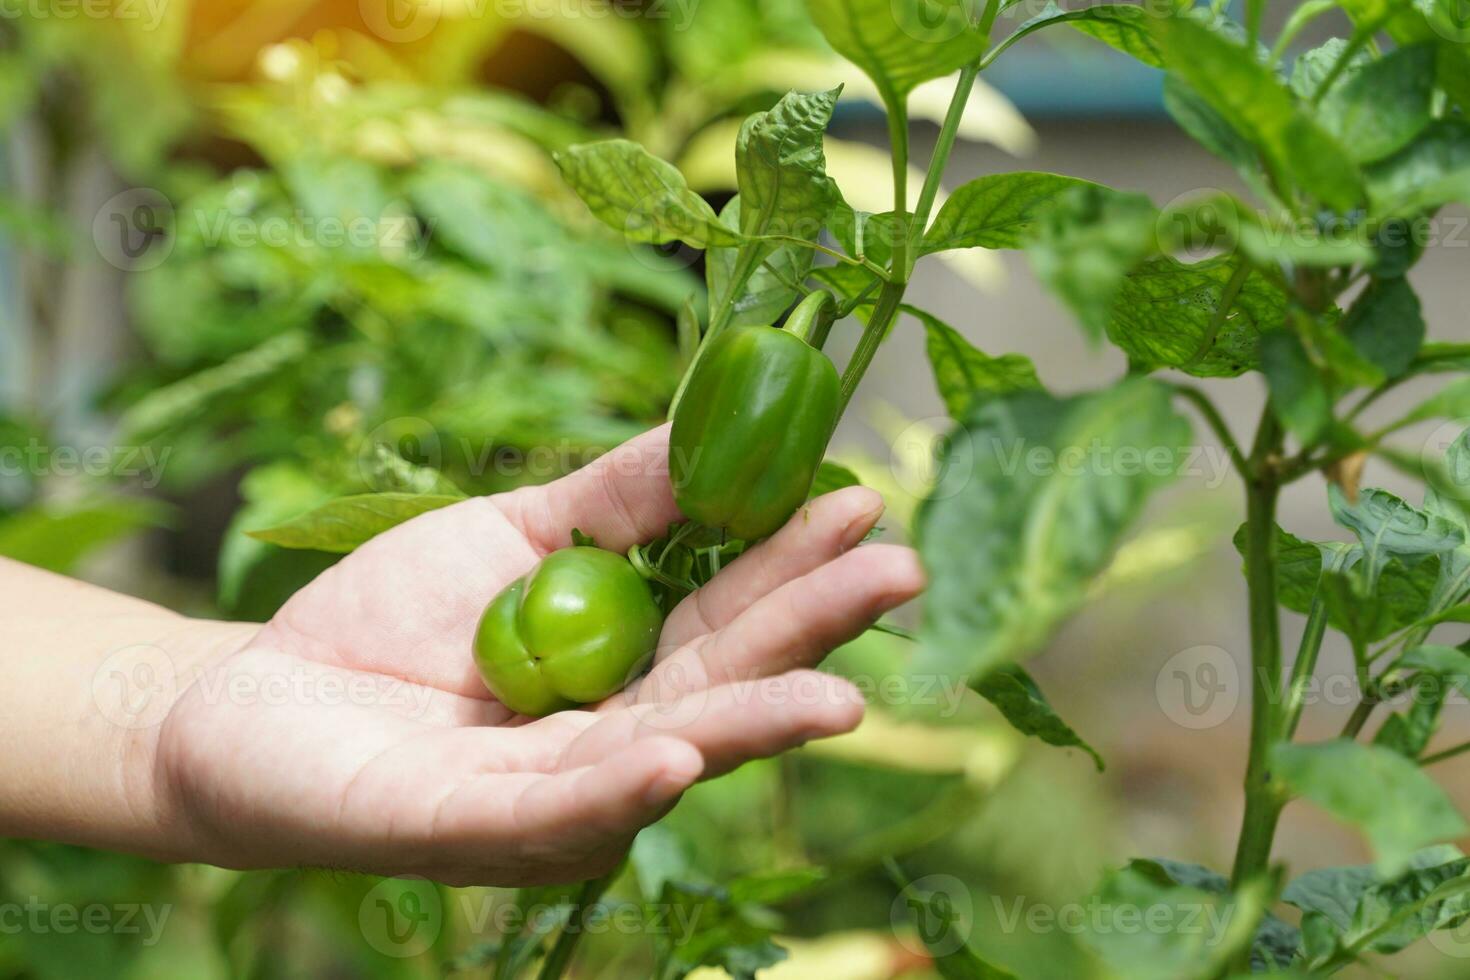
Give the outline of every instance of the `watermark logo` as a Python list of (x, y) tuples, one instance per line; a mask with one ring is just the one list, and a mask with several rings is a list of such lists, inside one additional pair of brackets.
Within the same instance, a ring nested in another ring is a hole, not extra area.
[(957, 878), (943, 873), (923, 877), (909, 884), (894, 901), (890, 911), (892, 926), (900, 944), (918, 956), (943, 956), (955, 953), (967, 943), (973, 925), (974, 903), (970, 890)]
[(442, 902), (437, 888), (430, 882), (418, 876), (403, 876), (382, 880), (364, 896), (359, 908), (358, 924), (365, 940), (377, 952), (393, 958), (407, 958), (421, 955), (432, 947), (442, 931), (444, 919)]
[(93, 676), (92, 687), (93, 700), (100, 713), (111, 723), (126, 729), (143, 729), (155, 727), (166, 718), (179, 690), (178, 673), (172, 658), (161, 648), (147, 643), (123, 648), (113, 653), (104, 660)]
[(437, 26), (443, 15), (443, 0), (359, 0), (359, 10), (368, 29), (382, 40), (392, 43), (410, 43), (423, 39)]
[(105, 261), (119, 269), (130, 272), (146, 271), (162, 264), (172, 252), (173, 239), (170, 233), (175, 219), (173, 206), (162, 193), (151, 188), (134, 188), (119, 193), (106, 201), (94, 218), (92, 230), (94, 244)]
[(1218, 727), (1232, 717), (1239, 703), (1241, 691), (1239, 669), (1228, 652), (1218, 646), (1200, 645), (1178, 652), (1169, 658), (1156, 676), (1156, 699), (1164, 714), (1174, 723), (1191, 730), (1200, 730)]

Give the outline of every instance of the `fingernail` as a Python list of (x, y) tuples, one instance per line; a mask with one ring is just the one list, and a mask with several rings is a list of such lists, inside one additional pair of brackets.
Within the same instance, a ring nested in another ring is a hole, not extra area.
[(852, 548), (859, 544), (862, 540), (875, 525), (885, 509), (884, 505), (880, 498), (876, 506), (854, 518), (844, 528), (841, 539), (844, 550)]

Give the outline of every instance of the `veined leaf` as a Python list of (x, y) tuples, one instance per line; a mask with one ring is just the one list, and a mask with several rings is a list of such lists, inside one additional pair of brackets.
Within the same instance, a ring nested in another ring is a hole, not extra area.
[(673, 165), (650, 154), (637, 143), (618, 139), (574, 145), (554, 157), (565, 179), (596, 217), (631, 241), (659, 244), (680, 240), (695, 248), (741, 244), (741, 237), (720, 223), (711, 206), (689, 188), (683, 176)]
[(1312, 362), (1298, 336), (1289, 329), (1276, 329), (1268, 332), (1260, 341), (1261, 369), (1267, 380), (1273, 412), (1304, 445), (1314, 445), (1332, 421), (1333, 398), (1325, 377)]
[(1124, 278), (1111, 305), (1107, 336), (1139, 365), (1150, 368), (1173, 367), (1197, 377), (1235, 377), (1260, 364), (1259, 342), (1263, 330), (1281, 321), (1287, 300), (1271, 280), (1253, 270), (1230, 292), (1242, 260), (1235, 256), (1223, 256), (1188, 265), (1168, 257), (1150, 258)]
[(1091, 580), (1106, 568), (1112, 553), (1153, 492), (1176, 478), (1179, 450), (1191, 439), (1188, 423), (1173, 411), (1167, 389), (1147, 379), (1133, 379), (1109, 390), (1069, 399), (1057, 399), (1040, 392), (1020, 392), (982, 402), (973, 408), (949, 441), (937, 485), (917, 519), (917, 540), (931, 579), (915, 671), (977, 678), (1036, 649), (1084, 600)]
[(958, 331), (931, 315), (908, 307), (907, 312), (919, 319), (925, 326), (927, 355), (940, 393), (952, 418), (962, 419), (977, 402), (989, 397), (1041, 387), (1032, 362), (1024, 356), (1013, 354), (992, 357), (972, 346)]
[(1457, 119), (1444, 119), (1431, 124), (1413, 142), (1397, 153), (1372, 166), (1368, 172), (1368, 182), (1373, 214), (1379, 217), (1399, 216), (1412, 217), (1451, 202), (1470, 203), (1470, 122)]
[(750, 115), (741, 126), (736, 144), (737, 179), (740, 193), (740, 229), (746, 236), (783, 235), (815, 242), (838, 195), (834, 183), (827, 175), (822, 141), (841, 88), (813, 94), (788, 93), (769, 111)]
[(1327, 957), (1340, 950), (1361, 953), (1391, 954), (1399, 951), (1433, 931), (1457, 926), (1470, 912), (1470, 862), (1454, 846), (1442, 845), (1416, 853), (1409, 860), (1408, 870), (1386, 880), (1371, 866), (1329, 868), (1308, 872), (1288, 883), (1281, 900), (1300, 909), (1315, 931), (1331, 939), (1331, 948), (1313, 951)]
[(1157, 249), (1156, 231), (1157, 211), (1145, 196), (1118, 192), (1091, 183), (1064, 191), (1037, 224), (1036, 233), (1028, 244), (1028, 255), (1035, 273), (1078, 317), (1085, 329), (1096, 337), (1107, 327), (1109, 313), (1128, 273)]
[(1257, 140), (1258, 148), (1280, 173), (1332, 208), (1346, 212), (1359, 205), (1363, 196), (1362, 177), (1345, 149), (1304, 112), (1299, 110), (1292, 95), (1252, 52), (1191, 16), (1172, 16), (1151, 21), (1170, 73), (1185, 82), (1239, 134)]
[[(1266, 912), (1270, 883), (1265, 878), (1249, 881), (1235, 893), (1223, 894), (1174, 884), (1169, 878), (1157, 876), (1156, 866), (1141, 862), (1110, 874), (1097, 894), (1099, 915), (1091, 917), (1081, 937), (1110, 968), (1110, 975), (1137, 980), (1205, 980), (1217, 976), (1236, 953), (1250, 945)], [(1127, 920), (1139, 914), (1154, 925), (1144, 929), (1129, 928)], [(1186, 928), (1186, 922), (1196, 922), (1195, 928)]]
[(1024, 734), (1035, 737), (1052, 746), (1080, 748), (1090, 755), (1099, 773), (1106, 768), (1102, 757), (1067, 724), (1057, 714), (1029, 674), (1019, 667), (1013, 665), (1001, 668), (971, 683), (971, 688), (996, 707), (1012, 726)]
[(897, 110), (902, 99), (921, 82), (947, 75), (980, 57), (987, 41), (970, 21), (973, 6), (963, 0), (807, 0), (811, 16), (832, 47), (871, 78), (891, 111)]
[[(1301, 942), (1301, 936), (1297, 929), (1268, 911), (1264, 915), (1252, 943), (1251, 954), (1251, 966), (1254, 971), (1261, 973), (1288, 966), (1295, 957)], [(1229, 881), (1225, 876), (1200, 865), (1165, 859), (1132, 859), (1128, 867), (1162, 884), (1172, 884), (1220, 895), (1229, 894)]]
[(1145, 23), (1150, 12), (1142, 6), (1131, 4), (1105, 4), (1066, 11), (1052, 0), (1048, 0), (1041, 12), (1021, 24), (987, 56), (987, 61), (992, 61), (1004, 50), (1030, 34), (1055, 24), (1067, 23), (1081, 32), (1101, 41), (1151, 67), (1160, 68), (1164, 66), (1163, 55)]
[(1410, 143), (1431, 121), (1431, 99), (1435, 88), (1436, 50), (1433, 45), (1424, 44), (1395, 49), (1380, 59), (1370, 61), (1329, 92), (1319, 106), (1319, 119), (1358, 162), (1367, 163), (1389, 156)]
[(1389, 749), (1339, 739), (1319, 744), (1279, 744), (1271, 751), (1271, 769), (1292, 791), (1316, 803), (1340, 819), (1359, 827), (1368, 837), (1378, 857), (1376, 868), (1381, 875), (1397, 875), (1410, 866), (1415, 852), (1427, 845), (1464, 834), (1467, 825), (1435, 782), (1414, 763)]
[(984, 176), (962, 185), (952, 193), (924, 236), (921, 248), (923, 254), (958, 248), (980, 247), (992, 249), (1021, 248), (1041, 216), (1072, 188), (1096, 185), (1084, 180), (1047, 173), (1019, 172)]
[(1333, 484), (1329, 490), (1332, 514), (1337, 522), (1355, 533), (1362, 544), (1367, 570), (1367, 586), (1370, 594), (1376, 590), (1380, 575), (1390, 559), (1398, 558), (1411, 564), (1428, 556), (1443, 554), (1465, 544), (1465, 533), (1451, 522), (1441, 517), (1420, 511), (1393, 494), (1377, 489), (1363, 489), (1356, 503), (1350, 503), (1340, 488)]
[(286, 548), (315, 550), (336, 553), (351, 552), (378, 534), (427, 512), (459, 502), (463, 497), (433, 494), (378, 493), (339, 497), (303, 515), (271, 528), (248, 531), (250, 537)]

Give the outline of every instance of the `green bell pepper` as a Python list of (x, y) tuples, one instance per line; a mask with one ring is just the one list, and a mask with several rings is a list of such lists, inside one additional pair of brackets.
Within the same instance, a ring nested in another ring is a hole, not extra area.
[(835, 424), (839, 405), (839, 378), (831, 360), (805, 340), (828, 297), (816, 294), (793, 313), (784, 329), (763, 326), (730, 328), (717, 335), (698, 359), (675, 412), (670, 440), (670, 472), (675, 499), (684, 516), (747, 541), (765, 537), (783, 525), (807, 498)]
[(511, 583), (492, 600), (480, 620), (474, 643), (474, 657), (480, 674), (491, 694), (517, 713), (540, 716), (581, 703), (597, 702), (623, 688), (652, 658), (664, 619), (649, 585), (623, 556), (591, 546), (561, 549), (547, 556), (533, 571)]

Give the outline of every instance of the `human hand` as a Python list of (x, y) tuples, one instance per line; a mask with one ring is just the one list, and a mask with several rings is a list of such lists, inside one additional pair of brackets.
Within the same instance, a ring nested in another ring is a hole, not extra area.
[(298, 593), (244, 646), (206, 666), (157, 731), (156, 767), (169, 815), (195, 858), (235, 867), (323, 865), (392, 874), (413, 873), (454, 884), (519, 884), (592, 878), (616, 865), (639, 829), (661, 817), (695, 781), (857, 726), (864, 706), (850, 683), (807, 669), (922, 588), (922, 573), (910, 549), (878, 544), (855, 548), (882, 512), (881, 497), (866, 488), (848, 488), (813, 501), (771, 538), (751, 549), (669, 614), (650, 674), (602, 705), (529, 721), (489, 699), (469, 655), (478, 616), (492, 596), (554, 549), (567, 546), (574, 526), (615, 552), (652, 539), (680, 518), (668, 486), (666, 426), (631, 441), (588, 467), (550, 485), (467, 501), (414, 519), (370, 541)]

